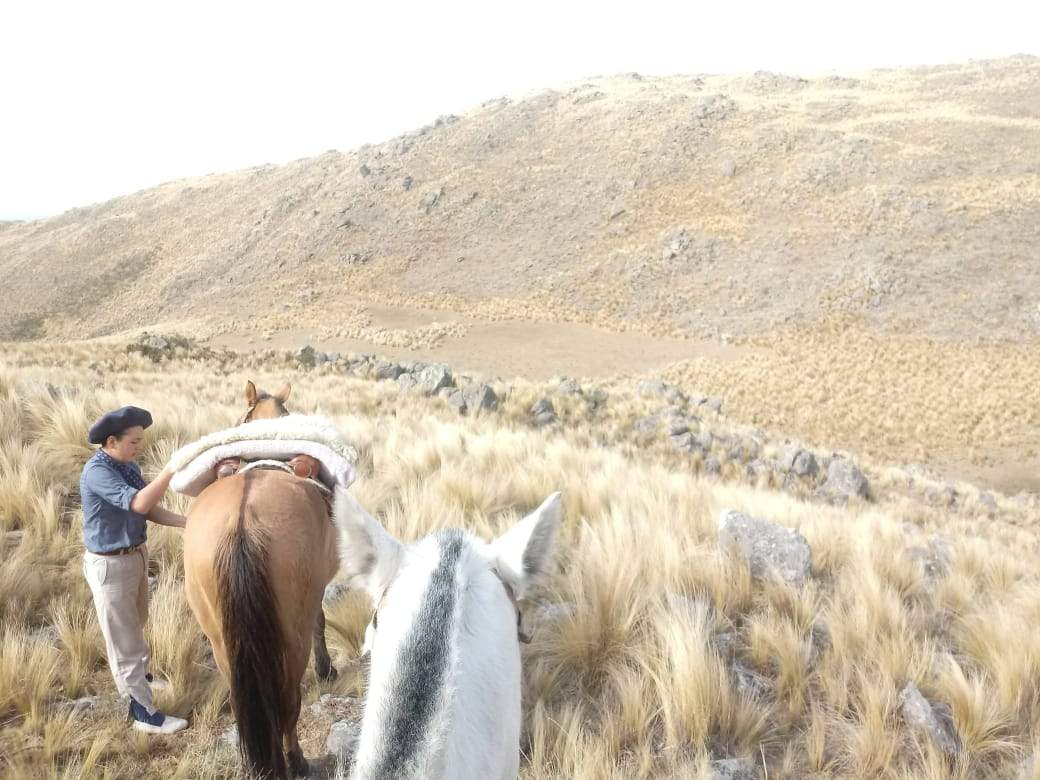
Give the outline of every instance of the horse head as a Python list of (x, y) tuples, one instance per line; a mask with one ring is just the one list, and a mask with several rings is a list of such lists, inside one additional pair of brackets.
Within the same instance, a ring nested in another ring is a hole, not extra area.
[(520, 705), (521, 697), (519, 603), (546, 568), (561, 519), (560, 493), (553, 494), (538, 508), (490, 544), (463, 530), (442, 530), (407, 546), (392, 536), (343, 488), (337, 490), (334, 517), (340, 536), (341, 569), (351, 586), (366, 591), (376, 611), (365, 635), (372, 655), (370, 682), (353, 777), (515, 777), (519, 767)]
[(247, 381), (245, 396), (248, 407), (243, 416), (239, 421), (240, 424), (257, 419), (265, 419), (281, 417), (289, 414), (285, 404), (289, 397), (291, 390), (291, 386), (288, 382), (274, 395), (258, 389), (252, 381)]

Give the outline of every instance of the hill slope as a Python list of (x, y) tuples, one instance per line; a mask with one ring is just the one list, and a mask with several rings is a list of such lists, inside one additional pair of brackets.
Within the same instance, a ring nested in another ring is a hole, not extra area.
[(762, 333), (785, 321), (813, 321), (836, 312), (857, 312), (875, 325), (948, 337), (1034, 338), (1040, 331), (1040, 268), (1035, 252), (1040, 229), (1040, 60), (1023, 58), (809, 81), (766, 73), (739, 77), (601, 78), (517, 100), (502, 99), (379, 145), (273, 166), (174, 182), (39, 222), (0, 224), (0, 273), (8, 293), (0, 315), (0, 339), (106, 335), (138, 327), (178, 323), (204, 334), (248, 329), (254, 317), (266, 328), (350, 325), (358, 302), (419, 305), (483, 316), (556, 319), (703, 336)]

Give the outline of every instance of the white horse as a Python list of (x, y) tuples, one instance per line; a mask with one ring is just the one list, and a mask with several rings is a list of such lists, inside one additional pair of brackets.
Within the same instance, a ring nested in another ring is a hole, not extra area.
[(338, 489), (334, 514), (339, 531), (342, 567), (350, 585), (367, 591), (376, 610), (365, 636), (372, 652), (369, 685), (352, 779), (401, 778), (499, 780), (518, 776), (521, 711), (520, 626), (517, 602), (545, 568), (561, 520), (560, 493), (552, 494), (541, 506), (489, 545), (463, 530), (442, 530), (406, 547), (393, 537), (344, 489)]

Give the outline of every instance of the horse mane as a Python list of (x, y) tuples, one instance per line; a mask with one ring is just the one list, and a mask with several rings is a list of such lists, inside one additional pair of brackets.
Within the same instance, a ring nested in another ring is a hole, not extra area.
[(452, 675), (456, 665), (462, 606), (459, 599), (465, 595), (465, 581), (471, 552), (468, 535), (463, 531), (451, 528), (435, 534), (439, 557), (422, 597), (416, 619), (402, 644), (396, 668), (389, 689), (394, 703), (384, 710), (381, 750), (374, 756), (367, 777), (424, 777), (422, 762), (425, 753), (440, 742), (445, 725), (443, 716), (452, 695)]
[(223, 634), (230, 671), (231, 704), (238, 728), (240, 753), (252, 776), (263, 778), (284, 778), (288, 774), (280, 737), (288, 715), (283, 708), (290, 697), (284, 696), (286, 647), (278, 617), (275, 597), (268, 571), (268, 553), (265, 539), (258, 529), (247, 529), (244, 524), (245, 506), (252, 474), (247, 472), (235, 528), (222, 539), (215, 561)]

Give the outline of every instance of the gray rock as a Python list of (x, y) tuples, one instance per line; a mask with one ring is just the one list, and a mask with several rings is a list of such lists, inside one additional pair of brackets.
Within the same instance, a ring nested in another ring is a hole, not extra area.
[(397, 379), (400, 391), (407, 392), (413, 390), (418, 386), (418, 380), (415, 374), (409, 373), (402, 373)]
[(397, 363), (384, 360), (380, 360), (375, 365), (373, 369), (373, 375), (376, 380), (397, 380), (404, 372), (404, 368)]
[(637, 391), (640, 396), (647, 397), (662, 397), (665, 393), (669, 385), (660, 379), (649, 379), (640, 381), (637, 386)]
[(708, 452), (712, 447), (714, 440), (713, 436), (708, 430), (703, 430), (693, 435), (693, 443), (696, 448), (704, 452)]
[(769, 462), (761, 459), (754, 459), (747, 464), (746, 469), (747, 476), (751, 479), (756, 481), (760, 479), (768, 477), (772, 473), (773, 469)]
[(715, 414), (720, 414), (723, 403), (722, 399), (718, 398), (706, 398), (700, 402), (699, 407), (700, 408)]
[(237, 748), (239, 745), (239, 735), (236, 723), (232, 723), (228, 728), (221, 732), (220, 739), (223, 743), (233, 748)]
[(639, 418), (633, 424), (633, 429), (638, 433), (646, 435), (652, 435), (656, 433), (660, 424), (660, 421), (657, 415), (652, 415)]
[(952, 756), (961, 752), (961, 742), (955, 728), (949, 706), (943, 703), (930, 703), (921, 693), (913, 682), (908, 682), (898, 696), (899, 708), (906, 722), (913, 728), (928, 734), (945, 753)]
[(704, 472), (709, 475), (718, 476), (721, 472), (721, 463), (718, 458), (714, 456), (710, 456), (705, 460), (704, 467)]
[(36, 628), (30, 634), (34, 643), (45, 644), (56, 646), (61, 646), (62, 642), (60, 629), (55, 625), (50, 624)]
[(673, 437), (685, 434), (690, 430), (686, 420), (680, 417), (675, 417), (666, 421), (666, 434)]
[[(680, 404), (670, 404), (670, 405), (662, 408), (657, 414), (658, 417), (663, 420), (669, 420), (679, 418), (686, 419), (686, 414), (684, 406)], [(698, 418), (692, 418), (695, 420)]]
[(797, 447), (790, 447), (785, 451), (781, 462), (784, 470), (797, 476), (803, 477), (812, 476), (818, 473), (819, 466), (813, 453)]
[(323, 365), (331, 361), (328, 354), (322, 351), (315, 351), (314, 356), (314, 365), (317, 366)]
[(427, 192), (421, 199), (419, 203), (419, 210), (427, 214), (429, 214), (433, 207), (436, 205), (443, 195), (443, 188), (438, 188), (438, 189)]
[(811, 568), (811, 550), (806, 540), (798, 531), (781, 526), (731, 510), (721, 512), (719, 524), (721, 542), (732, 544), (738, 548), (749, 561), (752, 576), (756, 578), (767, 576), (769, 572), (774, 572), (790, 585), (800, 585), (809, 577)]
[(341, 760), (349, 758), (356, 751), (360, 735), (361, 725), (360, 721), (343, 720), (332, 723), (326, 742), (326, 751)]
[(827, 479), (823, 487), (823, 491), (827, 496), (840, 501), (845, 501), (853, 497), (857, 497), (865, 499), (869, 496), (869, 483), (856, 464), (846, 458), (834, 458), (828, 468)]
[(531, 406), (530, 413), (536, 426), (541, 427), (553, 423), (557, 418), (554, 407), (549, 399), (541, 399)]
[(752, 669), (740, 661), (731, 664), (730, 670), (733, 681), (733, 685), (738, 694), (746, 699), (761, 702), (766, 700), (770, 692), (770, 687), (767, 679), (758, 674)]
[(761, 776), (759, 769), (751, 759), (745, 758), (738, 759), (731, 758), (713, 761), (711, 767), (711, 780), (758, 780)]
[(498, 397), (491, 387), (483, 383), (471, 383), (464, 388), (462, 392), (466, 407), (471, 414), (494, 411), (498, 406)]
[(332, 720), (343, 720), (360, 708), (360, 701), (353, 697), (326, 693), (322, 695), (318, 701), (311, 704), (309, 708), (316, 717), (328, 717)]
[(998, 512), (999, 507), (993, 495), (987, 492), (981, 492), (978, 499), (980, 504), (984, 509), (989, 517), (994, 517)]
[(947, 485), (940, 490), (933, 488), (929, 488), (926, 492), (926, 497), (929, 503), (944, 508), (952, 509), (957, 505), (959, 496), (956, 490), (951, 486)]
[(560, 382), (557, 385), (557, 391), (563, 395), (578, 395), (582, 393), (582, 389), (580, 385), (576, 380), (568, 378), (562, 378)]
[(466, 413), (468, 406), (464, 396), (463, 391), (453, 388), (442, 388), (438, 394), (446, 394), (447, 403), (460, 415)]
[(750, 439), (737, 439), (729, 448), (727, 452), (727, 458), (732, 461), (742, 462), (755, 460), (758, 457), (760, 448), (756, 442)]
[(450, 387), (454, 385), (451, 372), (447, 367), (440, 365), (429, 365), (421, 370), (418, 375), (417, 386), (425, 395), (433, 395), (442, 388), (446, 387)]
[(586, 392), (586, 396), (592, 403), (596, 407), (606, 404), (609, 398), (609, 395), (607, 391), (601, 388), (594, 388)]
[(693, 435), (688, 432), (684, 432), (677, 435), (672, 435), (668, 437), (673, 448), (686, 452), (691, 452), (694, 450), (693, 439)]
[(401, 181), (402, 188), (407, 191), (411, 189), (413, 185), (414, 181), (413, 177), (407, 174)]
[(64, 705), (70, 710), (73, 715), (84, 715), (96, 711), (100, 704), (100, 697), (96, 696), (87, 696), (72, 700), (68, 700)]
[(934, 534), (929, 540), (927, 547), (914, 547), (909, 550), (910, 557), (920, 566), (928, 583), (934, 583), (949, 574), (952, 555), (949, 543), (942, 537)]
[(170, 342), (165, 338), (159, 335), (152, 334), (144, 336), (140, 343), (144, 346), (154, 350), (165, 351), (170, 348)]

